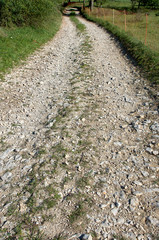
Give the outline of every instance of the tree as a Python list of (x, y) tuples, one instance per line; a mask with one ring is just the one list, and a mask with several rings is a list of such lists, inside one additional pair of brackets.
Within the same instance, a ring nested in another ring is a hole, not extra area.
[(153, 8), (154, 9), (155, 9), (159, 8), (159, 0), (143, 0), (141, 1), (145, 7), (146, 6)]
[(89, 6), (91, 11), (93, 10), (94, 0), (90, 0), (89, 2)]
[(159, 8), (159, 0), (131, 0), (132, 5), (132, 9), (135, 9), (135, 6), (139, 7), (138, 8), (138, 10), (141, 6), (148, 7), (155, 9)]
[(85, 9), (85, 0), (83, 0), (83, 9)]

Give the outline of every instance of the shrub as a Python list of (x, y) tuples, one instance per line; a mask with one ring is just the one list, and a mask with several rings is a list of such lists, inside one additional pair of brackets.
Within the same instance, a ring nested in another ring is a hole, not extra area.
[(57, 5), (60, 1), (61, 0), (55, 1), (57, 0), (51, 1), (53, 0), (0, 0), (0, 24), (4, 26), (9, 26), (13, 24), (16, 24), (17, 26), (41, 24), (53, 11), (56, 4)]

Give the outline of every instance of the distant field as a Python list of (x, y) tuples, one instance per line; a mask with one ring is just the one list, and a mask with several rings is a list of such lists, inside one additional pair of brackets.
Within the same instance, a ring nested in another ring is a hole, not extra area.
[[(102, 7), (107, 8), (116, 8), (120, 9), (131, 8), (131, 1), (129, 0), (113, 0), (115, 1), (111, 0), (112, 1), (108, 0), (106, 2), (102, 4)], [(95, 5), (96, 6), (97, 6), (96, 2)]]
[[(145, 44), (146, 24), (146, 16), (144, 12), (136, 13), (126, 12), (126, 32), (130, 35), (139, 40)], [(154, 51), (158, 53), (159, 53), (159, 16), (155, 16), (156, 12), (159, 12), (159, 10), (157, 11), (148, 10), (148, 24), (147, 33), (146, 46), (147, 46)], [(95, 17), (101, 18), (111, 23), (113, 23), (121, 29), (125, 31), (125, 18), (124, 11), (121, 11), (115, 10), (108, 8), (94, 8), (93, 12), (90, 13), (89, 9), (86, 9), (87, 13), (90, 14)], [(111, 4), (113, 4), (111, 6), (116, 4), (116, 6), (123, 6), (125, 2), (113, 2), (112, 0)], [(129, 2), (127, 1), (125, 3), (128, 7)], [(113, 18), (113, 11), (114, 11), (114, 21)]]

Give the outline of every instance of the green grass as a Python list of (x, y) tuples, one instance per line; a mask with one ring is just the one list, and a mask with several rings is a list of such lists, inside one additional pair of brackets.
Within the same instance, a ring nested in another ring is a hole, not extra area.
[[(131, 1), (129, 0), (121, 0), (123, 1), (119, 0), (112, 0), (114, 1), (106, 0), (108, 1), (104, 1), (106, 2), (102, 4), (102, 7), (107, 8), (112, 8), (121, 10), (124, 9), (130, 9), (131, 7)], [(96, 5), (95, 3), (95, 6), (99, 6), (101, 5), (97, 3)]]
[(51, 16), (40, 27), (29, 27), (31, 26), (17, 27), (15, 26), (11, 28), (7, 28), (1, 27), (0, 30), (0, 74), (1, 76), (14, 66), (20, 63), (21, 60), (25, 60), (28, 55), (32, 53), (43, 44), (52, 38), (56, 33), (59, 29), (61, 22), (61, 13), (59, 11), (52, 13), (55, 14)]
[(47, 209), (54, 208), (52, 207), (56, 206), (57, 202), (57, 199), (53, 198), (48, 198), (44, 200), (43, 203), (46, 207)]
[(70, 16), (71, 21), (74, 22), (77, 28), (80, 32), (84, 32), (86, 28), (84, 24), (80, 23), (80, 21), (74, 16)]
[[(149, 15), (148, 16), (148, 22), (147, 37), (146, 46), (148, 47), (157, 53), (159, 53), (159, 41), (158, 43), (159, 35), (159, 29), (158, 31), (159, 23), (159, 17), (156, 16), (156, 11), (158, 10), (149, 10), (145, 9), (136, 13), (128, 12), (127, 11), (126, 18), (126, 32), (131, 36), (137, 39), (143, 43), (144, 45), (145, 43), (146, 23), (146, 16), (144, 11), (148, 11)], [(123, 11), (120, 11), (107, 8), (94, 8), (93, 12), (90, 13), (95, 17), (98, 17), (109, 22), (109, 23), (113, 23), (113, 10), (114, 12), (114, 25), (119, 27), (121, 30), (125, 31), (125, 16)], [(89, 14), (89, 10), (87, 10), (88, 12)]]
[(145, 46), (142, 42), (132, 36), (128, 33), (123, 31), (123, 30), (109, 22), (101, 18), (95, 16), (85, 11), (84, 13), (83, 11), (83, 16), (89, 20), (94, 22), (106, 29), (109, 33), (113, 34), (116, 38), (116, 39), (120, 41), (124, 47), (131, 55), (136, 61), (138, 64), (143, 70), (146, 76), (151, 82), (155, 83), (159, 83), (159, 53), (156, 53), (149, 48)]
[(78, 203), (78, 205), (77, 205), (75, 210), (73, 210), (69, 217), (69, 220), (72, 225), (75, 221), (77, 221), (78, 218), (84, 216), (85, 214), (84, 208), (82, 203), (80, 203), (82, 202)]

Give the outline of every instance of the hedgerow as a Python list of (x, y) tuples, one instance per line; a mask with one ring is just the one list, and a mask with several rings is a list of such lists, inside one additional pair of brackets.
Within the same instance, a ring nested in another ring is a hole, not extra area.
[(33, 26), (38, 24), (39, 26), (50, 14), (54, 13), (53, 12), (62, 1), (63, 0), (0, 0), (0, 25), (3, 26), (9, 26), (14, 25), (14, 24), (18, 26), (31, 25)]

